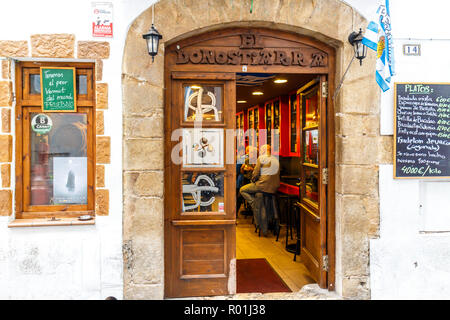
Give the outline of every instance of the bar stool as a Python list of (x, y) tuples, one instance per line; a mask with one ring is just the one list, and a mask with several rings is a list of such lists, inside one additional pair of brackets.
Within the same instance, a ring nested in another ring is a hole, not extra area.
[(267, 232), (270, 226), (271, 226), (274, 234), (278, 234), (276, 233), (279, 232), (279, 211), (277, 195), (276, 193), (257, 192), (255, 195), (255, 201), (259, 201), (260, 205), (259, 212), (254, 214), (255, 232), (259, 231), (259, 237), (262, 230)]
[[(286, 200), (286, 205), (285, 210), (281, 211), (285, 215), (283, 215), (286, 223), (285, 224), (281, 224), (281, 226), (286, 226), (286, 238), (285, 247), (286, 251), (293, 253), (297, 252), (296, 251), (296, 244), (293, 243), (289, 244), (289, 234), (292, 241), (293, 239), (293, 227), (295, 227), (296, 223), (295, 216), (293, 213), (293, 206), (294, 202), (291, 200), (295, 200), (299, 198), (295, 195), (283, 194), (279, 196), (283, 198)], [(279, 229), (278, 231), (277, 242), (280, 231)]]

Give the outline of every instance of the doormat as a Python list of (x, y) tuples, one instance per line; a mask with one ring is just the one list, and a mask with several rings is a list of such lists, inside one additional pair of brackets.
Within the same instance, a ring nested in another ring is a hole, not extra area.
[(240, 259), (236, 260), (237, 288), (236, 287), (237, 293), (262, 293), (285, 292), (292, 292), (272, 267), (266, 259), (262, 258), (260, 259)]

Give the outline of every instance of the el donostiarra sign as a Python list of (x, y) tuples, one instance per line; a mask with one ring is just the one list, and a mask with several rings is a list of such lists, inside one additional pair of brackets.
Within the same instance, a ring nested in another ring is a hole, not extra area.
[(304, 46), (281, 48), (265, 47), (258, 35), (250, 33), (240, 35), (240, 45), (237, 49), (233, 48), (207, 47), (193, 47), (176, 50), (176, 64), (209, 64), (213, 65), (217, 64), (222, 65), (280, 65), (284, 66), (319, 67), (328, 67), (328, 59), (327, 54), (320, 50), (312, 47)]

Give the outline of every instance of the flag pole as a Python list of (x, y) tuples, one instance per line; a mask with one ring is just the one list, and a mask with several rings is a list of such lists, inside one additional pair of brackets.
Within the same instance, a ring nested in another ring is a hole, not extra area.
[(340, 90), (341, 86), (342, 86), (346, 75), (349, 69), (355, 58), (355, 55), (353, 55), (353, 56), (340, 82), (336, 89), (336, 90), (333, 96), (333, 100), (334, 102)]

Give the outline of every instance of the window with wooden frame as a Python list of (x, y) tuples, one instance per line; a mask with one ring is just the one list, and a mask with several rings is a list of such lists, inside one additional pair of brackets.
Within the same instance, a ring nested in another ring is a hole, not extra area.
[[(16, 164), (15, 208), (16, 219), (43, 219), (64, 220), (63, 218), (77, 218), (81, 216), (95, 216), (95, 94), (94, 63), (19, 62), (16, 66), (16, 118), (15, 122), (16, 144), (15, 154)], [(74, 68), (75, 74), (76, 112), (58, 111), (42, 112), (40, 67), (59, 68)]]

